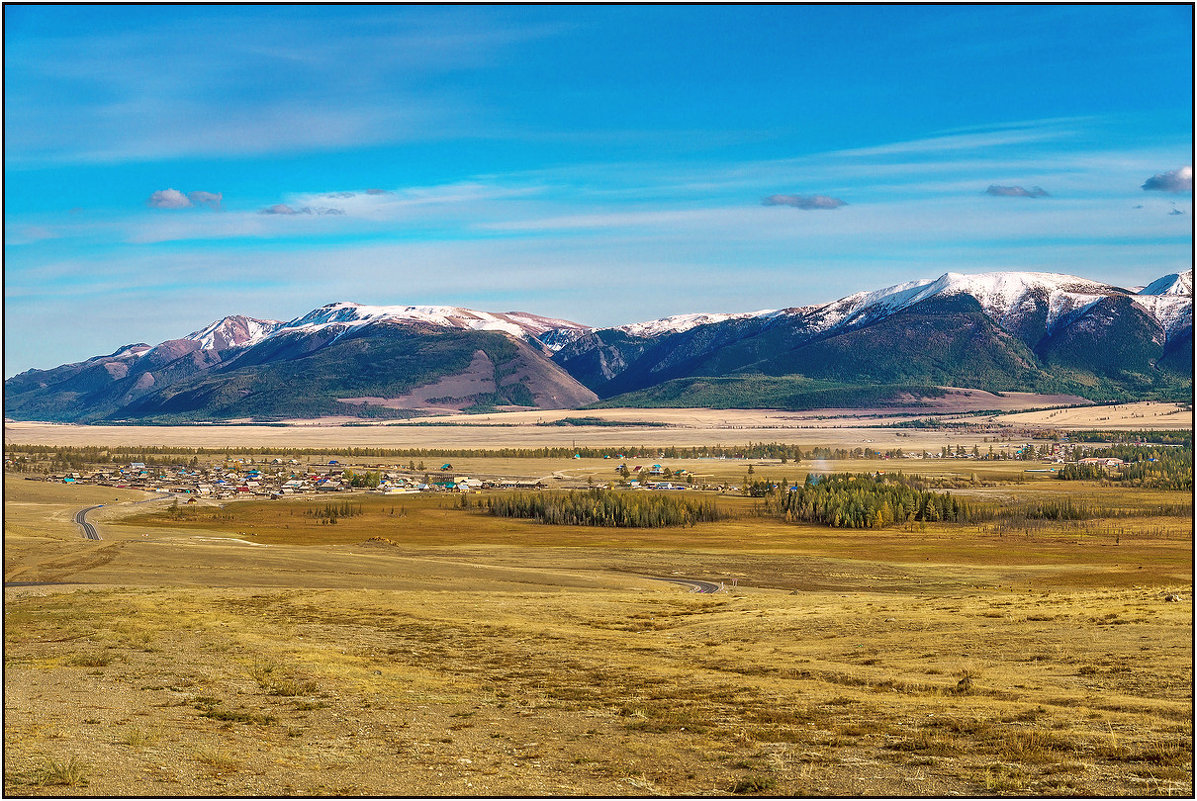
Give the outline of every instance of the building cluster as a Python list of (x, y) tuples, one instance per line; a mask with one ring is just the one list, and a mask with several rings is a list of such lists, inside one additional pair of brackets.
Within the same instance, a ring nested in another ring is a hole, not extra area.
[[(447, 463), (437, 475), (417, 475), (386, 465), (349, 468), (334, 460), (326, 464), (301, 464), (297, 459), (276, 459), (256, 465), (253, 459), (235, 459), (211, 466), (183, 465), (160, 466), (134, 462), (126, 465), (50, 474), (46, 481), (135, 489), (217, 500), (251, 496), (275, 498), (293, 495), (317, 494), (362, 489), (370, 493), (387, 495), (446, 491), (469, 492), (490, 488), (542, 488), (545, 482), (534, 479), (483, 479), (447, 473), (453, 467)], [(369, 477), (364, 484), (353, 485), (355, 475)]]
[(693, 489), (693, 486), (666, 480), (653, 480), (648, 477), (688, 479), (688, 483), (693, 484), (693, 476), (685, 469), (673, 469), (657, 464), (646, 467), (639, 465), (630, 468), (624, 463), (615, 468), (615, 472), (623, 477), (632, 489), (661, 490), (676, 490)]

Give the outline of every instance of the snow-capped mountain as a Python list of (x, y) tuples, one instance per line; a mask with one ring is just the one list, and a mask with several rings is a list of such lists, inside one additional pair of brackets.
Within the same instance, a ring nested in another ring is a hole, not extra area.
[(261, 341), (283, 325), (280, 321), (264, 320), (232, 314), (182, 338), (198, 342), (202, 349), (221, 350), (233, 347), (247, 347)]
[[(760, 320), (784, 316), (801, 320), (811, 334), (821, 334), (872, 323), (931, 298), (967, 295), (976, 299), (988, 316), (1004, 328), (1014, 326), (1045, 308), (1045, 333), (1051, 331), (1057, 323), (1079, 314), (1103, 298), (1120, 295), (1128, 295), (1170, 331), (1183, 321), (1185, 304), (1192, 306), (1192, 270), (1186, 273), (1164, 276), (1136, 294), (1126, 289), (1075, 276), (1037, 272), (996, 272), (976, 274), (945, 273), (936, 279), (922, 279), (898, 284), (877, 290), (860, 292), (829, 303), (741, 313), (685, 314), (609, 328), (635, 337), (648, 338), (684, 332), (696, 327), (734, 320)], [(1177, 298), (1164, 303), (1156, 302), (1155, 297)]]
[(1192, 299), (1194, 292), (1194, 271), (1191, 269), (1183, 273), (1166, 275), (1153, 282), (1137, 294), (1145, 296), (1186, 296)]
[(290, 321), (265, 320), (239, 315), (227, 316), (183, 338), (198, 342), (203, 349), (247, 348), (264, 341), (277, 334), (313, 334), (330, 328), (340, 335), (353, 328), (383, 323), (418, 324), (455, 329), (498, 331), (517, 337), (536, 336), (550, 330), (587, 330), (585, 326), (565, 320), (545, 317), (524, 312), (491, 313), (450, 306), (391, 306), (369, 305), (347, 302), (337, 302), (320, 307)]
[(1036, 306), (1046, 299), (1048, 306), (1046, 322), (1048, 330), (1060, 319), (1118, 291), (1114, 287), (1074, 276), (1029, 272), (997, 272), (968, 275), (949, 272), (932, 281), (901, 285), (845, 299), (834, 305), (853, 301), (849, 312), (840, 320), (834, 321), (832, 327), (851, 325), (858, 318), (864, 316), (873, 319), (896, 312), (933, 297), (967, 295), (977, 300), (984, 312), (999, 325), (1008, 327), (1036, 310)]
[(653, 401), (686, 406), (692, 383), (700, 397), (711, 398), (711, 378), (731, 383), (718, 402), (747, 406), (797, 404), (794, 393), (762, 394), (769, 381), (821, 382), (836, 391), (836, 403), (853, 402), (850, 387), (966, 386), (984, 389), (1065, 392), (1092, 398), (1118, 398), (1192, 392), (1193, 272), (1161, 277), (1137, 292), (1075, 276), (1036, 272), (950, 273), (854, 294), (828, 303), (742, 313), (692, 313), (601, 329), (524, 312), (487, 312), (452, 306), (379, 306), (345, 302), (328, 304), (288, 321), (229, 315), (183, 337), (153, 345), (135, 343), (79, 363), (24, 373), (5, 382), (5, 414), (13, 418), (79, 421), (122, 419), (176, 420), (339, 415), (404, 416), (431, 409), (527, 407), (565, 408), (619, 395), (628, 403), (650, 402), (640, 394), (668, 387)]
[[(890, 360), (877, 344), (933, 308), (952, 311), (964, 331), (979, 322), (964, 312), (970, 305), (991, 324), (969, 334), (989, 343), (992, 360), (973, 380), (1005, 371), (1043, 370), (1045, 358), (1084, 362), (1086, 341), (1096, 348), (1106, 330), (1119, 340), (1137, 342), (1133, 364), (1122, 365), (1132, 373), (1150, 375), (1156, 364), (1183, 365), (1185, 348), (1191, 346), (1192, 312), (1191, 274), (1167, 276), (1136, 294), (1127, 289), (1076, 276), (1037, 272), (998, 272), (978, 274), (947, 273), (936, 279), (921, 279), (857, 293), (829, 303), (793, 307), (776, 311), (711, 315), (687, 315), (563, 336), (554, 344), (554, 359), (602, 396), (643, 389), (675, 378), (757, 371), (845, 377), (856, 374), (880, 375), (860, 362)], [(937, 335), (967, 351), (970, 345), (947, 329)], [(859, 343), (854, 354), (830, 349), (848, 341)], [(944, 378), (942, 369), (928, 365), (921, 375)], [(942, 361), (949, 372), (956, 358), (943, 355)], [(893, 365), (888, 375), (903, 375), (900, 365)], [(830, 358), (844, 363), (829, 365), (817, 361)], [(1117, 365), (1105, 364), (1101, 370), (1117, 372)], [(1048, 384), (1047, 372), (1033, 380)]]
[(331, 325), (354, 327), (385, 322), (423, 324), (455, 329), (498, 331), (515, 336), (535, 336), (551, 329), (580, 329), (585, 327), (569, 321), (544, 317), (524, 312), (493, 313), (452, 306), (377, 306), (346, 302), (338, 302), (321, 307), (289, 322), (279, 325), (277, 332), (301, 330), (309, 333)]
[(614, 330), (622, 331), (632, 336), (641, 337), (652, 337), (687, 331), (698, 326), (735, 320), (766, 317), (776, 313), (776, 310), (760, 310), (762, 311), (739, 313), (699, 313), (681, 314), (644, 322), (627, 324), (614, 327)]

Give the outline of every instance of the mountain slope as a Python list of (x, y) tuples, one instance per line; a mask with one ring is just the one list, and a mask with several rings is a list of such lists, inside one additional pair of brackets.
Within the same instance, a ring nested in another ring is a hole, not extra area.
[[(177, 383), (162, 391), (144, 397), (120, 412), (121, 417), (162, 419), (319, 417), (325, 415), (361, 413), (388, 416), (385, 410), (418, 409), (428, 406), (467, 408), (511, 405), (550, 408), (572, 407), (594, 400), (594, 396), (526, 344), (498, 332), (405, 325), (384, 321), (344, 330), (292, 331), (284, 338), (272, 337), (252, 347), (240, 358), (219, 369)], [(410, 405), (389, 402), (402, 399), (424, 385), (447, 386), (437, 404), (413, 400)], [(485, 365), (485, 374), (452, 390), (452, 379), (478, 371), (479, 364)]]
[[(285, 323), (238, 316), (226, 317), (185, 337), (152, 346), (138, 344), (109, 355), (46, 371), (29, 371), (6, 382), (5, 414), (12, 418), (80, 422), (120, 419), (165, 420), (296, 417), (353, 414), (365, 416), (405, 416), (429, 408), (484, 408), (507, 405), (547, 408), (576, 407), (597, 397), (554, 364), (539, 345), (529, 345), (529, 336), (551, 329), (582, 328), (567, 321), (516, 312), (491, 314), (453, 307), (382, 307), (336, 302)], [(476, 387), (451, 386), (431, 401), (404, 397), (413, 390), (468, 372), (478, 352), (487, 360), (491, 374)]]
[(1039, 384), (1046, 376), (1036, 363), (1035, 355), (1015, 337), (992, 321), (972, 296), (936, 296), (907, 307), (871, 325), (817, 340), (742, 368), (737, 372), (757, 372), (774, 376), (799, 374), (814, 378), (866, 384), (910, 384), (957, 385), (1005, 391)]
[[(725, 317), (706, 324), (670, 327), (673, 318), (573, 335), (553, 354), (556, 361), (605, 399), (684, 379), (759, 375), (805, 377), (855, 386), (892, 383), (965, 385), (983, 389), (1064, 392), (1100, 398), (1119, 398), (1141, 392), (1175, 394), (1191, 384), (1192, 370), (1184, 355), (1191, 350), (1192, 305), (1191, 274), (1167, 276), (1136, 294), (1126, 289), (1073, 276), (1038, 273), (994, 273), (971, 275), (948, 273), (937, 279), (906, 282), (875, 291), (857, 293), (832, 303)], [(655, 331), (655, 337), (633, 336), (636, 331)], [(641, 395), (622, 399), (635, 403)]]

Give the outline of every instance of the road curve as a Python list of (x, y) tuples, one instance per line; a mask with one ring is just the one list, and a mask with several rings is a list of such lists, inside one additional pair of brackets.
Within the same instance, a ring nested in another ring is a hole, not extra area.
[(654, 580), (667, 582), (689, 586), (692, 592), (708, 594), (719, 592), (722, 588), (721, 584), (703, 580), (680, 578), (666, 578), (662, 577), (648, 576), (647, 578)]
[(103, 506), (102, 504), (84, 508), (77, 512), (75, 516), (75, 522), (81, 526), (85, 538), (92, 540), (101, 540), (99, 533), (93, 524), (87, 522), (86, 517), (87, 512)]

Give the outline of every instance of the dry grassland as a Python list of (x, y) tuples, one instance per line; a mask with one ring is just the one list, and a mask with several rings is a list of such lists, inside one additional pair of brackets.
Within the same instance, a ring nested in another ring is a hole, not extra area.
[[(5, 442), (15, 444), (126, 446), (169, 444), (174, 446), (217, 448), (257, 447), (346, 449), (351, 447), (439, 449), (576, 447), (735, 446), (751, 442), (799, 443), (803, 446), (860, 447), (865, 440), (875, 440), (878, 448), (937, 448), (946, 441), (959, 442), (962, 438), (946, 432), (900, 432), (859, 428), (860, 420), (847, 419), (824, 423), (778, 423), (771, 425), (753, 421), (738, 421), (734, 412), (728, 412), (728, 422), (701, 426), (671, 425), (666, 427), (622, 426), (618, 427), (507, 425), (499, 414), (457, 418), (452, 425), (418, 426), (408, 424), (279, 426), (84, 426), (25, 422), (5, 423)], [(651, 420), (650, 410), (644, 410), (638, 420)], [(967, 444), (981, 441), (981, 436), (973, 435)]]
[[(706, 597), (664, 591), (420, 593), (346, 590), (204, 590), (104, 588), (10, 601), (8, 627), (6, 788), (8, 792), (66, 794), (600, 794), (978, 794), (995, 791), (1061, 794), (1190, 793), (1189, 611), (1146, 590), (904, 596), (881, 593), (751, 593)], [(77, 765), (73, 783), (54, 769)], [(37, 706), (38, 716), (13, 714)]]
[[(649, 409), (607, 409), (590, 411), (516, 412), (431, 418), (453, 425), (413, 425), (405, 422), (367, 425), (312, 424), (281, 426), (91, 426), (5, 421), (5, 443), (27, 444), (124, 446), (169, 444), (186, 447), (247, 447), (346, 448), (351, 447), (464, 449), (468, 448), (615, 447), (741, 445), (747, 442), (784, 442), (809, 447), (852, 448), (870, 445), (875, 449), (938, 450), (944, 443), (987, 446), (986, 433), (977, 431), (869, 428), (899, 421), (883, 410), (825, 410), (818, 412), (786, 412), (761, 410)], [(1062, 410), (959, 418), (984, 426), (1046, 426), (1064, 429), (1193, 429), (1193, 412), (1171, 403), (1145, 402), (1118, 406), (1080, 407)], [(582, 416), (618, 422), (653, 422), (663, 426), (540, 426), (535, 423)]]
[[(1122, 510), (1129, 516), (999, 533), (983, 527), (928, 526), (923, 531), (842, 531), (756, 519), (749, 499), (720, 498), (736, 516), (722, 523), (658, 530), (555, 527), (455, 510), (449, 497), (348, 497), (363, 513), (320, 526), (307, 512), (331, 499), (241, 502), (189, 511), (187, 521), (169, 520), (165, 502), (134, 505), (141, 493), (10, 480), (5, 489), (5, 581), (62, 583), (5, 586), (5, 792), (18, 795), (441, 794), (492, 795), (810, 794), (889, 795), (1007, 794), (1192, 796), (1192, 517), (1159, 517), (1153, 508), (1192, 502), (1185, 494), (1042, 480), (970, 487), (970, 494), (1072, 496)], [(650, 576), (702, 578), (739, 585), (715, 596), (693, 594)], [(83, 541), (71, 520), (77, 508), (106, 502), (93, 515), (105, 540)], [(469, 470), (499, 472), (516, 465), (478, 463)], [(799, 477), (794, 464), (755, 467)]]
[(1122, 429), (1133, 430), (1156, 429), (1192, 429), (1194, 417), (1191, 404), (1187, 405), (1155, 401), (1146, 401), (1108, 406), (1080, 407), (1039, 411), (1020, 412), (1001, 416), (997, 420), (1010, 425), (1047, 427), (1065, 430), (1098, 429)]

